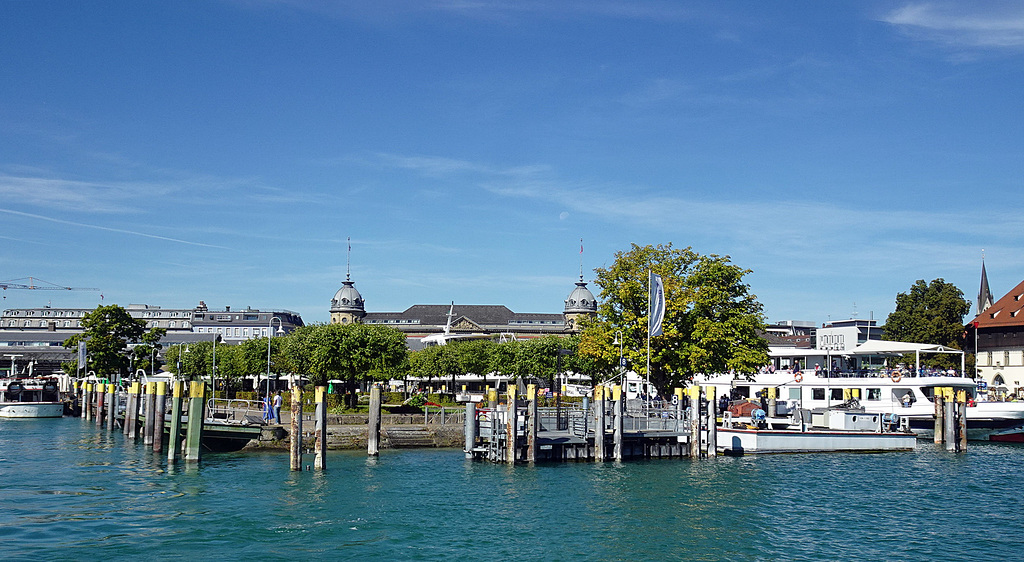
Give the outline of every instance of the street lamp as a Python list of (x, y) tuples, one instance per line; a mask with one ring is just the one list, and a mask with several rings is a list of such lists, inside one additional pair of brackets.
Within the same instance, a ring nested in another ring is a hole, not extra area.
[(559, 383), (556, 396), (556, 427), (561, 431), (561, 393), (562, 389), (561, 378), (561, 356), (574, 354), (572, 350), (564, 349), (560, 348), (557, 353), (556, 360), (556, 376)]
[[(625, 366), (623, 360), (623, 347), (624, 339), (623, 335), (621, 331), (615, 331), (615, 338), (612, 345), (619, 345), (619, 361), (618, 365), (620, 369), (620, 377), (623, 377), (625, 373)], [(625, 381), (620, 379), (620, 385), (624, 385)]]
[(283, 329), (283, 321), (278, 317), (274, 316), (270, 320), (268, 327), (269, 330), (268, 335), (267, 369), (267, 378), (266, 385), (267, 391), (265, 396), (270, 397), (270, 372), (271, 350), (271, 340), (274, 334), (273, 325), (274, 320), (278, 321), (279, 325), (277, 333), (280, 335), (284, 335), (285, 333)]

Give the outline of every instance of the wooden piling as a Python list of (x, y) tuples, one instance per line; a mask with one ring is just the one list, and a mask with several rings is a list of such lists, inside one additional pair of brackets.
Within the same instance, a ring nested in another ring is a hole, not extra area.
[(701, 424), (700, 387), (697, 385), (692, 385), (687, 389), (690, 400), (690, 411), (691, 415), (689, 427), (690, 431), (690, 446), (689, 455), (693, 458), (699, 458), (701, 455)]
[(612, 398), (614, 402), (614, 418), (613, 455), (614, 459), (621, 462), (623, 458), (623, 419), (625, 411), (622, 389), (619, 385), (612, 386)]
[(87, 420), (92, 420), (92, 415), (93, 383), (89, 382), (85, 382), (85, 389), (83, 395), (83, 417)]
[(967, 390), (956, 390), (956, 429), (957, 437), (956, 450), (963, 452), (967, 449)]
[(946, 393), (944, 397), (944, 436), (947, 450), (954, 451), (957, 445), (957, 441), (955, 432), (956, 428), (955, 421), (955, 409), (954, 396), (951, 388), (948, 387), (944, 389)]
[(527, 393), (526, 397), (527, 403), (526, 434), (526, 460), (530, 463), (536, 462), (537, 454), (537, 434), (539, 430), (537, 399), (538, 390), (536, 384), (529, 384), (527, 387)]
[(381, 391), (379, 386), (375, 384), (370, 391), (370, 407), (368, 423), (368, 433), (367, 452), (368, 456), (378, 456), (381, 428)]
[(97, 383), (95, 387), (96, 404), (95, 421), (96, 426), (101, 427), (103, 423), (104, 408), (106, 400), (105, 385), (103, 384)]
[[(773, 387), (765, 388), (767, 392), (766, 400), (768, 409), (767, 416), (771, 418), (777, 417), (777, 388)], [(848, 401), (850, 398), (850, 389), (844, 389), (844, 399)], [(712, 403), (709, 399), (709, 410)]]
[(323, 386), (316, 386), (315, 391), (316, 412), (315, 435), (315, 453), (314, 468), (318, 470), (326, 470), (327, 442), (328, 435), (327, 428), (327, 388)]
[(152, 446), (154, 440), (154, 436), (156, 421), (155, 409), (156, 409), (156, 382), (150, 382), (145, 384), (144, 404), (145, 402), (145, 421), (143, 431), (143, 446)]
[(944, 415), (945, 410), (944, 403), (944, 387), (936, 387), (933, 392), (934, 412), (934, 431), (933, 440), (935, 444), (940, 444), (944, 443), (944, 432), (945, 428)]
[(476, 405), (471, 401), (467, 401), (465, 405), (465, 443), (464, 452), (467, 459), (473, 459), (473, 450), (476, 444), (477, 428), (477, 423), (475, 413)]
[(171, 464), (175, 463), (181, 447), (181, 421), (183, 405), (184, 385), (184, 381), (175, 381), (172, 383), (171, 414), (168, 435), (168, 462)]
[(106, 417), (108, 431), (113, 431), (115, 427), (115, 421), (118, 410), (117, 389), (115, 384), (111, 383), (107, 385), (107, 419)]
[(128, 405), (125, 416), (125, 434), (129, 439), (133, 440), (137, 439), (138, 433), (138, 418), (141, 387), (141, 383), (134, 382), (130, 384), (128, 399)]
[(606, 456), (605, 439), (606, 408), (605, 391), (605, 387), (599, 385), (594, 390), (594, 458), (595, 462), (603, 462)]
[(185, 452), (185, 461), (199, 463), (201, 455), (201, 443), (205, 416), (206, 386), (204, 382), (194, 380), (190, 385), (188, 404)]
[(706, 453), (709, 458), (714, 458), (717, 454), (717, 442), (716, 387), (708, 385), (705, 389), (706, 398), (708, 403), (707, 424), (707, 449)]
[[(292, 471), (302, 471), (302, 442), (303, 438), (302, 431), (302, 387), (295, 383), (292, 387), (291, 405), (290, 436), (290, 467)], [(374, 388), (377, 392), (377, 418), (379, 421), (380, 396), (378, 387), (375, 384), (371, 391), (371, 412), (370, 417), (373, 418), (374, 402)]]
[(516, 460), (517, 442), (517, 401), (515, 385), (510, 383), (507, 397), (506, 436), (506, 457), (505, 459), (507, 464), (514, 465)]
[(155, 392), (155, 407), (152, 416), (154, 420), (153, 424), (152, 443), (153, 453), (163, 453), (166, 404), (167, 381), (160, 381), (156, 383)]
[(494, 409), (497, 404), (497, 394), (498, 392), (496, 388), (492, 388), (488, 387), (487, 393), (488, 405), (489, 408)]

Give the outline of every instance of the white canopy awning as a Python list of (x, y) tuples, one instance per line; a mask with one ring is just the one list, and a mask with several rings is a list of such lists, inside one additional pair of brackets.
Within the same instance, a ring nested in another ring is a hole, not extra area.
[(925, 352), (930, 353), (943, 353), (960, 354), (964, 352), (958, 349), (945, 347), (940, 345), (878, 340), (869, 340), (845, 354), (852, 355), (904, 354)]

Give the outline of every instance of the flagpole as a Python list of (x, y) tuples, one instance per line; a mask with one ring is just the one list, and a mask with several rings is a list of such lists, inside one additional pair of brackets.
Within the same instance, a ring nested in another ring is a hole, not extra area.
[[(646, 394), (649, 389), (649, 384), (651, 364), (651, 326), (652, 304), (652, 272), (649, 268), (648, 273), (648, 308), (647, 321), (648, 325), (647, 330), (647, 361), (645, 377), (645, 382), (643, 390), (643, 394)], [(644, 407), (646, 413), (647, 404), (648, 400), (644, 400)]]

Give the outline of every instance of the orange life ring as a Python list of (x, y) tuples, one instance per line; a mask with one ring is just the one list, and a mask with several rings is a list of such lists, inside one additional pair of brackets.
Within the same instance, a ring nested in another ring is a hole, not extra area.
[(890, 379), (895, 383), (901, 382), (902, 376), (899, 372), (895, 372), (890, 375)]
[(795, 382), (799, 383), (802, 382), (803, 378), (802, 374), (801, 372), (797, 372), (794, 377)]

